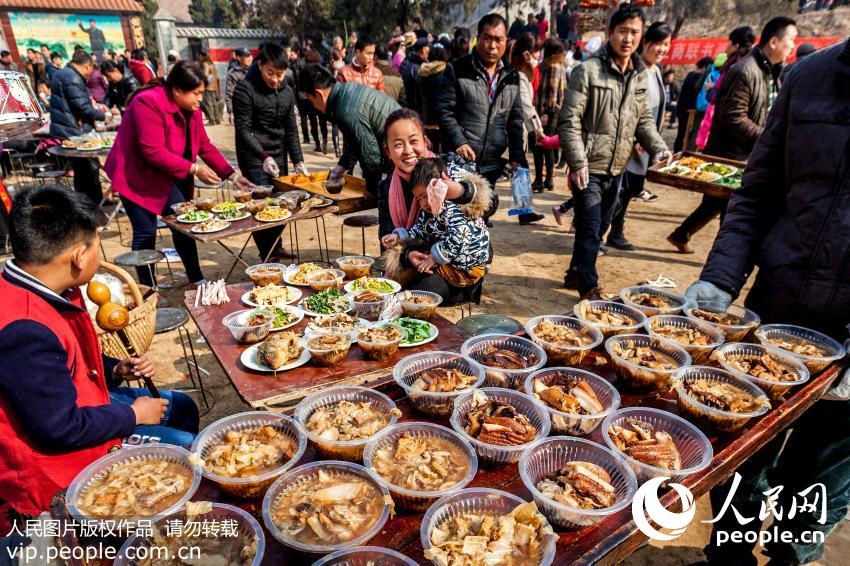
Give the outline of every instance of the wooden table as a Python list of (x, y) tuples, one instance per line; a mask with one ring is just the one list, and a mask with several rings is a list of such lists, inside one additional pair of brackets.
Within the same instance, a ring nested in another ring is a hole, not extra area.
[[(667, 167), (666, 163), (662, 162), (649, 167), (646, 177), (648, 181), (680, 189), (720, 198), (729, 198), (734, 191), (731, 187), (717, 184), (712, 182), (702, 181), (668, 173), (663, 173), (659, 170)], [(746, 167), (746, 162), (694, 152), (686, 151), (678, 153), (673, 156), (673, 161), (677, 161), (683, 157), (695, 157), (705, 161), (725, 164), (733, 166), (742, 171)]]
[(336, 194), (331, 194), (324, 188), (323, 181), (329, 177), (329, 171), (320, 171), (309, 176), (297, 175), (297, 174), (279, 177), (273, 180), (274, 185), (280, 190), (302, 189), (318, 196), (332, 199), (339, 209), (338, 214), (347, 214), (376, 208), (377, 204), (374, 195), (366, 196), (365, 189), (365, 180), (348, 174), (344, 175), (345, 183), (341, 192)]
[[(334, 204), (321, 208), (314, 208), (305, 213), (296, 212), (287, 219), (274, 222), (260, 222), (254, 216), (241, 220), (229, 223), (229, 227), (221, 231), (204, 234), (192, 232), (192, 228), (195, 224), (178, 222), (176, 214), (162, 217), (163, 222), (170, 228), (188, 236), (195, 240), (203, 243), (216, 242), (230, 254), (234, 257), (234, 262), (225, 276), (225, 281), (229, 278), (237, 264), (241, 262), (246, 268), (251, 265), (242, 259), (243, 253), (251, 239), (250, 234), (261, 230), (275, 228), (282, 228), (298, 221), (316, 219), (321, 259), (325, 261), (323, 250), (328, 250), (328, 262), (329, 260), (329, 251), (326, 237), (323, 245), (321, 233), (318, 228), (318, 220), (328, 214), (338, 213), (338, 209)], [(239, 235), (249, 235), (237, 254), (221, 240)], [(290, 230), (290, 243), (293, 244), (293, 232), (295, 232), (295, 243), (293, 247), (296, 251), (296, 255), (300, 257), (300, 250), (297, 244), (297, 230)], [(273, 252), (281, 236), (280, 235), (270, 249), (269, 256)], [(262, 262), (268, 262), (268, 256)]]
[[(255, 372), (244, 367), (239, 360), (240, 354), (249, 346), (238, 344), (221, 321), (227, 314), (241, 309), (252, 308), (242, 304), (239, 298), (253, 287), (252, 282), (226, 286), (231, 301), (218, 306), (194, 307), (195, 290), (185, 293), (185, 305), (216, 358), (240, 396), (244, 401), (255, 407), (265, 408), (269, 406), (290, 403), (324, 387), (339, 385), (381, 384), (392, 380), (391, 373), (396, 363), (408, 355), (421, 351), (438, 350), (458, 351), (461, 345), (467, 338), (456, 326), (441, 316), (435, 315), (430, 321), (439, 329), (439, 336), (431, 343), (413, 348), (400, 348), (391, 359), (379, 362), (365, 359), (360, 348), (353, 344), (344, 363), (329, 368), (319, 367), (310, 362), (299, 368), (276, 374)], [(294, 330), (301, 331), (309, 321), (308, 316)], [(308, 287), (301, 287), (305, 297), (313, 294)]]

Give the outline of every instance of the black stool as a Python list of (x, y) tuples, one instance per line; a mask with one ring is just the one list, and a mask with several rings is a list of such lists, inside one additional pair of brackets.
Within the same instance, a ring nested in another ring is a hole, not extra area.
[[(150, 273), (153, 284), (152, 288), (155, 293), (158, 289), (155, 267), (157, 263), (166, 257), (164, 253), (158, 250), (136, 250), (120, 254), (114, 258), (114, 263), (123, 267), (134, 267), (138, 268), (147, 267)], [(174, 284), (175, 282), (169, 263), (167, 263), (171, 283)]]
[[(468, 317), (472, 317), (472, 304), (480, 305), (483, 288), (484, 276), (473, 285), (464, 288), (461, 294), (461, 297), (452, 301), (444, 303), (443, 306), (460, 306), (462, 319)], [(464, 317), (464, 304), (469, 313)]]
[(376, 226), (380, 223), (377, 215), (369, 214), (359, 214), (345, 218), (341, 226), (341, 235), (340, 244), (341, 250), (340, 255), (345, 256), (344, 247), (344, 228), (347, 226), (361, 229), (361, 235), (362, 255), (366, 255), (365, 236), (365, 229), (368, 227)]
[(457, 322), (457, 326), (471, 336), (496, 333), (514, 334), (522, 330), (523, 326), (516, 320), (506, 316), (490, 314), (479, 314), (464, 318)]
[(157, 336), (177, 329), (187, 368), (187, 372), (193, 387), (177, 390), (188, 393), (199, 392), (206, 409), (201, 412), (201, 416), (207, 414), (216, 405), (216, 398), (213, 392), (207, 389), (204, 384), (202, 375), (205, 371), (199, 366), (190, 333), (186, 327), (189, 317), (188, 312), (181, 308), (157, 308), (156, 313), (155, 332)]

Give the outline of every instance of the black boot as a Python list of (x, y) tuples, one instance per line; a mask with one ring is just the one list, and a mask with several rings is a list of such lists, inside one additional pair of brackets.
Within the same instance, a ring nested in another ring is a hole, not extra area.
[(528, 225), (543, 219), (544, 215), (537, 213), (530, 213), (526, 214), (522, 214), (518, 216), (520, 225)]

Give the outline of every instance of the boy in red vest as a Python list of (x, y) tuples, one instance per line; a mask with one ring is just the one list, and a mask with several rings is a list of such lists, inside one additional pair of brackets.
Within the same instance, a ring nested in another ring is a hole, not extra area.
[[(9, 515), (3, 504), (13, 510), (12, 516), (37, 516), (48, 509), (52, 496), (69, 485), (75, 476), (91, 462), (122, 446), (121, 439), (144, 432), (150, 437), (150, 428), (182, 427), (179, 443), (191, 442), (192, 425), (197, 433), (197, 409), (187, 395), (162, 391), (164, 398), (151, 398), (134, 389), (111, 387), (126, 380), (154, 374), (150, 361), (144, 357), (120, 361), (101, 355), (95, 329), (83, 301), (79, 286), (89, 282), (99, 267), (99, 228), (106, 220), (100, 209), (83, 195), (51, 186), (18, 193), (10, 216), (10, 236), (14, 259), (6, 262), (0, 282), (0, 463), (0, 537), (10, 531), (3, 528)], [(133, 395), (129, 402), (110, 400), (111, 391)], [(161, 441), (170, 441), (163, 433)]]

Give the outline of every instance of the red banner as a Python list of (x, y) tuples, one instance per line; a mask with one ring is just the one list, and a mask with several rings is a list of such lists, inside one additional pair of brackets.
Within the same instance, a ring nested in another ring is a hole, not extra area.
[[(693, 64), (705, 56), (713, 57), (725, 51), (728, 40), (724, 38), (684, 38), (673, 40), (668, 54), (663, 61), (663, 65), (682, 65)], [(831, 37), (827, 38), (817, 37), (798, 37), (796, 41), (797, 46), (803, 43), (812, 43), (818, 49), (825, 47), (841, 40), (841, 37)], [(787, 62), (792, 62), (795, 58), (793, 51)]]

